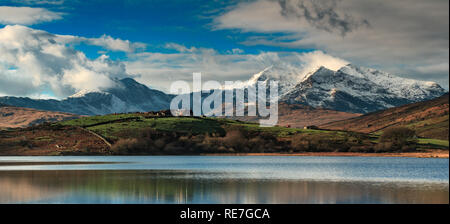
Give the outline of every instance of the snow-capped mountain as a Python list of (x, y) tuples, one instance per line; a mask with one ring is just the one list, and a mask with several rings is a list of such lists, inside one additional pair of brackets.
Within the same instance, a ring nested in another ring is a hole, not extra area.
[(19, 97), (0, 97), (0, 102), (10, 105), (53, 111), (60, 111), (83, 115), (96, 115), (114, 113), (132, 112), (141, 111), (155, 111), (169, 108), (172, 97), (160, 91), (151, 89), (144, 85), (137, 82), (134, 79), (128, 78), (116, 80), (116, 86), (101, 91), (83, 90), (67, 98), (60, 101), (56, 100), (41, 100)]
[[(227, 92), (235, 88), (244, 88), (255, 84), (259, 81), (267, 83), (272, 80), (279, 81), (279, 101), (291, 104), (301, 104), (346, 112), (365, 113), (397, 106), (409, 103), (427, 100), (438, 97), (447, 92), (436, 83), (402, 78), (374, 69), (359, 67), (349, 64), (336, 70), (331, 70), (324, 67), (304, 69), (282, 64), (268, 67), (260, 72), (255, 74), (247, 81), (238, 86), (232, 86)], [(153, 111), (169, 109), (172, 96), (150, 88), (130, 78), (116, 80), (116, 86), (101, 91), (95, 90), (83, 90), (63, 100), (41, 100), (19, 97), (0, 97), (0, 102), (9, 105), (53, 111), (58, 111), (84, 115), (93, 115), (141, 111)], [(209, 93), (202, 93), (203, 98), (209, 95)]]
[(311, 75), (303, 76), (304, 80), (299, 82), (293, 87), (286, 91), (284, 95), (280, 97), (280, 101), (290, 103), (299, 103), (312, 106), (348, 112), (365, 113), (397, 106), (409, 103), (431, 99), (442, 95), (447, 92), (436, 83), (415, 80), (398, 77), (378, 70), (367, 68), (359, 67), (349, 64), (336, 71), (321, 67)]
[(301, 104), (346, 112), (361, 113), (365, 113), (430, 99), (443, 95), (446, 91), (436, 83), (416, 80), (398, 77), (385, 72), (374, 69), (361, 67), (349, 64), (335, 70), (328, 69), (322, 66), (317, 67), (299, 68), (282, 64), (268, 67), (254, 75), (240, 86), (233, 86), (233, 88), (242, 88), (254, 85), (259, 81), (266, 83), (273, 81), (278, 81), (279, 88), (278, 101), (290, 104)]

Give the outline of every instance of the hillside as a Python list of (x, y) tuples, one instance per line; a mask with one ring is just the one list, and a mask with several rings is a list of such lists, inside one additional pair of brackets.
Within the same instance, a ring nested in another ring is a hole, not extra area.
[[(136, 154), (197, 154), (204, 153), (259, 152), (276, 152), (311, 151), (337, 151), (340, 146), (344, 151), (355, 145), (361, 146), (356, 139), (363, 141), (369, 148), (372, 144), (369, 136), (354, 136), (350, 133), (335, 131), (309, 130), (279, 127), (261, 127), (257, 124), (218, 118), (184, 117), (155, 116), (151, 113), (131, 113), (129, 114), (122, 114), (86, 117), (78, 119), (20, 129), (15, 129), (7, 131), (0, 131), (0, 155), (80, 155), (119, 154), (123, 155)], [(292, 146), (292, 138), (310, 139), (302, 147)]]
[[(377, 136), (352, 132), (279, 127), (261, 127), (256, 123), (252, 123), (219, 118), (193, 117), (172, 117), (164, 114), (146, 113), (129, 113), (87, 117), (50, 124), (46, 124), (20, 129), (13, 129), (5, 131), (0, 131), (0, 155), (174, 155), (196, 155), (206, 153), (281, 153), (316, 152), (400, 152), (390, 149), (377, 149)], [(429, 149), (448, 149), (448, 145), (437, 142), (426, 142), (410, 150), (417, 152), (422, 152)]]
[(372, 133), (380, 131), (388, 127), (399, 126), (406, 126), (415, 130), (420, 137), (448, 140), (449, 130), (449, 95), (448, 93), (432, 100), (409, 104), (402, 106), (379, 111), (371, 113), (358, 117), (351, 118), (347, 120), (333, 122), (319, 126), (322, 128), (334, 130), (341, 130), (356, 131), (366, 133)]
[(78, 118), (81, 116), (73, 114), (59, 112), (45, 111), (38, 110), (27, 108), (7, 106), (5, 105), (0, 105), (0, 129), (9, 128), (13, 128), (26, 127), (38, 124), (45, 122), (54, 122)]
[[(361, 114), (344, 112), (319, 108), (314, 108), (310, 106), (299, 104), (289, 104), (280, 102), (278, 106), (278, 125), (283, 127), (302, 128), (306, 126), (317, 126), (328, 123), (336, 121), (344, 120), (355, 117), (361, 116)], [(238, 120), (252, 122), (258, 122), (261, 117), (250, 117), (247, 116), (243, 117), (233, 117), (233, 119)]]

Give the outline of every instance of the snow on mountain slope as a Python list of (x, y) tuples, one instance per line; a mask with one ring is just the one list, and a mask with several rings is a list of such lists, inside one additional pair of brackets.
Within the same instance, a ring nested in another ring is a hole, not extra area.
[(285, 91), (295, 86), (295, 84), (302, 78), (301, 70), (291, 67), (285, 67), (274, 65), (276, 66), (271, 66), (256, 74), (251, 77), (247, 83), (249, 85), (256, 85), (258, 81), (265, 82), (263, 83), (268, 83), (271, 81), (278, 81), (279, 91), (279, 95), (284, 95)]
[(280, 97), (287, 93), (290, 90), (295, 87), (296, 84), (305, 80), (311, 75), (320, 67), (308, 66), (298, 67), (285, 63), (279, 63), (270, 66), (255, 74), (248, 80), (242, 83), (242, 85), (236, 85), (225, 87), (225, 89), (235, 89), (244, 88), (250, 86), (256, 86), (258, 81), (262, 82), (266, 84), (272, 81), (278, 81), (279, 90), (278, 94)]
[(289, 90), (279, 100), (288, 103), (299, 103), (309, 105), (315, 107), (320, 107), (342, 111), (358, 113), (365, 113), (388, 108), (414, 102), (421, 101), (438, 97), (447, 92), (437, 84), (433, 82), (428, 82), (402, 78), (394, 76), (388, 73), (372, 69), (359, 67), (349, 64), (335, 71), (322, 67)]
[[(279, 63), (268, 67), (260, 72), (255, 74), (248, 80), (239, 85), (227, 86), (226, 91), (254, 86), (260, 81), (267, 84), (271, 81), (279, 81), (279, 86), (278, 101), (290, 104), (301, 104), (328, 109), (346, 112), (357, 113), (366, 113), (430, 99), (443, 95), (446, 91), (436, 83), (403, 78), (395, 76), (385, 72), (374, 69), (360, 67), (350, 64), (345, 65), (340, 67), (334, 66), (330, 69), (323, 66), (317, 67), (313, 66), (299, 67), (292, 66), (285, 63)], [(209, 95), (209, 93), (202, 93), (203, 98)], [(267, 88), (266, 96), (269, 96), (269, 88)], [(248, 92), (244, 90), (247, 97)]]
[(357, 77), (361, 77), (365, 78), (378, 85), (384, 87), (387, 91), (396, 95), (396, 96), (406, 98), (412, 100), (422, 100), (429, 99), (429, 95), (434, 96), (436, 95), (439, 96), (443, 94), (442, 89), (437, 83), (433, 82), (422, 81), (398, 77), (385, 72), (370, 68), (358, 67), (350, 64), (343, 67), (338, 71)]

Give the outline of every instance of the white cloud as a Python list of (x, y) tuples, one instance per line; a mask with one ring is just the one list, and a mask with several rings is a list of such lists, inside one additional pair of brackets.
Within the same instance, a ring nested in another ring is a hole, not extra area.
[(55, 12), (42, 8), (20, 7), (0, 6), (0, 24), (15, 24), (30, 25), (44, 22), (48, 22), (56, 20), (62, 19), (62, 13)]
[(304, 70), (309, 72), (317, 70), (320, 66), (323, 66), (331, 70), (337, 71), (338, 70), (349, 63), (348, 61), (326, 54), (321, 51), (313, 51), (315, 52), (311, 52), (302, 54), (298, 54), (299, 61), (303, 62), (302, 63), (302, 66)]
[(39, 95), (43, 92), (51, 92), (57, 97), (62, 98), (84, 89), (100, 89), (109, 87), (113, 85), (112, 79), (126, 77), (125, 65), (120, 62), (111, 60), (105, 55), (93, 60), (89, 59), (81, 52), (74, 49), (67, 44), (65, 37), (52, 34), (47, 32), (18, 25), (3, 27), (0, 31), (0, 93), (4, 95), (27, 96)]
[(62, 0), (12, 0), (12, 2), (19, 3), (19, 4), (32, 5), (61, 5), (66, 1)]
[(112, 51), (120, 51), (130, 53), (145, 50), (146, 44), (138, 42), (132, 42), (128, 40), (123, 40), (119, 38), (114, 38), (105, 34), (97, 38), (89, 38), (77, 36), (69, 35), (56, 35), (57, 40), (62, 43), (80, 43), (82, 42), (91, 45), (99, 46)]
[[(333, 1), (327, 0), (260, 0), (241, 3), (228, 11), (217, 16), (213, 22), (215, 29), (236, 29), (241, 31), (263, 33), (249, 38), (242, 44), (249, 45), (267, 45), (294, 48), (320, 49), (342, 58), (349, 60), (356, 64), (378, 68), (412, 78), (436, 81), (448, 89), (449, 31), (449, 2), (436, 0), (423, 1), (419, 0), (402, 1), (348, 0)], [(264, 33), (280, 33), (284, 35), (265, 35)], [(425, 72), (423, 68), (435, 68)]]
[[(112, 61), (105, 54), (93, 60), (86, 57), (83, 52), (75, 50), (71, 45), (82, 41), (89, 44), (108, 45), (98, 42), (91, 42), (89, 38), (54, 34), (18, 25), (0, 28), (0, 95), (29, 96), (33, 97), (40, 96), (49, 97), (49, 91), (59, 98), (63, 98), (83, 89), (93, 90), (106, 88), (114, 85), (112, 79), (139, 75), (137, 80), (152, 87), (167, 90), (172, 82), (178, 80), (191, 81), (193, 72), (202, 72), (204, 80), (216, 80), (220, 81), (237, 80), (246, 80), (254, 74), (271, 65), (281, 64), (298, 68), (311, 69), (318, 65), (322, 61), (328, 62), (327, 66), (332, 69), (345, 61), (330, 56), (322, 52), (300, 53), (286, 53), (263, 52), (256, 54), (244, 54), (242, 50), (234, 49), (221, 53), (213, 49), (197, 47), (189, 47), (169, 42), (166, 47), (177, 51), (173, 53), (137, 52), (128, 54), (129, 58), (127, 62)], [(131, 48), (120, 48), (125, 51)], [(132, 45), (128, 40), (126, 43)]]
[[(170, 85), (173, 81), (179, 80), (192, 81), (192, 72), (201, 72), (204, 80), (216, 80), (220, 81), (229, 80), (239, 80), (243, 78), (247, 78), (264, 67), (264, 63), (261, 55), (246, 55), (242, 54), (238, 55), (226, 54), (222, 54), (213, 49), (205, 48), (198, 48), (194, 47), (188, 48), (181, 45), (176, 45), (179, 50), (175, 53), (167, 53), (147, 52), (130, 55), (129, 61), (125, 62), (127, 70), (130, 74), (138, 74), (141, 76), (137, 80), (153, 87), (157, 87), (163, 90), (167, 90)], [(172, 49), (175, 45), (170, 44), (166, 45)]]
[(178, 49), (177, 53), (155, 53), (149, 52), (134, 54), (126, 64), (127, 71), (131, 74), (140, 74), (137, 80), (153, 87), (157, 87), (163, 90), (168, 90), (172, 82), (179, 80), (183, 80), (189, 83), (192, 81), (192, 73), (197, 72), (201, 72), (203, 81), (214, 80), (221, 82), (228, 81), (247, 80), (254, 74), (272, 65), (277, 65), (302, 73), (310, 72), (322, 66), (335, 70), (347, 64), (347, 61), (331, 56), (320, 51), (305, 53), (283, 52), (262, 52), (258, 54), (244, 54), (240, 51), (234, 50), (235, 54), (230, 54), (233, 50), (223, 54), (213, 49), (205, 48), (188, 47), (177, 44), (170, 43), (165, 46), (171, 49)]
[(233, 48), (231, 51), (232, 54), (240, 54), (244, 53), (244, 50), (237, 48)]
[(118, 38), (114, 38), (110, 36), (106, 35), (102, 35), (101, 37), (97, 38), (79, 38), (83, 41), (87, 41), (89, 44), (93, 45), (100, 46), (113, 51), (134, 52), (137, 50), (145, 49), (146, 45), (143, 43), (136, 42), (132, 43), (128, 40), (122, 40)]
[(198, 49), (194, 47), (188, 48), (186, 46), (175, 43), (166, 43), (165, 46), (166, 49), (170, 49), (175, 50), (179, 52), (193, 52), (198, 50)]

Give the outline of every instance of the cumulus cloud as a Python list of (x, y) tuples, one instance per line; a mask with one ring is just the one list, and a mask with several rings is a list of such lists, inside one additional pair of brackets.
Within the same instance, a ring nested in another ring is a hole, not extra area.
[(19, 7), (0, 6), (0, 24), (15, 24), (30, 25), (44, 22), (48, 22), (56, 20), (62, 19), (62, 13), (54, 12), (44, 8)]
[(75, 50), (71, 45), (81, 42), (103, 46), (107, 48), (131, 51), (133, 43), (124, 40), (125, 45), (118, 47), (109, 46), (107, 41), (102, 44), (103, 37), (96, 39), (66, 35), (58, 35), (18, 25), (0, 28), (0, 95), (28, 96), (33, 97), (39, 96), (63, 98), (85, 89), (92, 90), (100, 90), (116, 85), (113, 80), (133, 76), (129, 74), (139, 74), (136, 79), (143, 83), (166, 91), (173, 81), (180, 80), (191, 81), (193, 72), (202, 72), (204, 80), (231, 81), (248, 79), (254, 74), (271, 65), (277, 65), (294, 68), (301, 72), (317, 69), (320, 65), (324, 65), (331, 69), (336, 69), (348, 62), (336, 58), (319, 51), (306, 53), (272, 52), (262, 52), (258, 54), (245, 54), (244, 51), (236, 48), (222, 53), (210, 48), (188, 47), (174, 43), (168, 43), (164, 47), (175, 51), (171, 53), (137, 52), (128, 54), (129, 60), (124, 62), (110, 60), (108, 56), (103, 55), (95, 59), (90, 59), (82, 52)]
[(407, 77), (435, 81), (448, 89), (448, 69), (449, 51), (449, 2), (436, 0), (423, 1), (419, 0), (402, 1), (348, 0), (333, 1), (323, 0), (259, 0), (241, 3), (216, 17), (213, 23), (215, 29), (237, 29), (245, 32), (270, 33), (281, 33), (285, 34), (274, 38), (270, 35), (256, 35), (247, 39), (243, 44), (250, 45), (267, 45), (294, 48), (320, 49), (357, 64), (381, 69)]
[(98, 58), (93, 60), (86, 57), (85, 54), (72, 48), (67, 42), (68, 38), (43, 31), (30, 28), (18, 25), (3, 27), (0, 31), (0, 94), (6, 95), (25, 96), (32, 96), (44, 92), (52, 92), (57, 98), (63, 98), (83, 89), (100, 90), (114, 85), (113, 79), (127, 77), (126, 69), (124, 64), (118, 61), (112, 61), (107, 56), (103, 55)]

